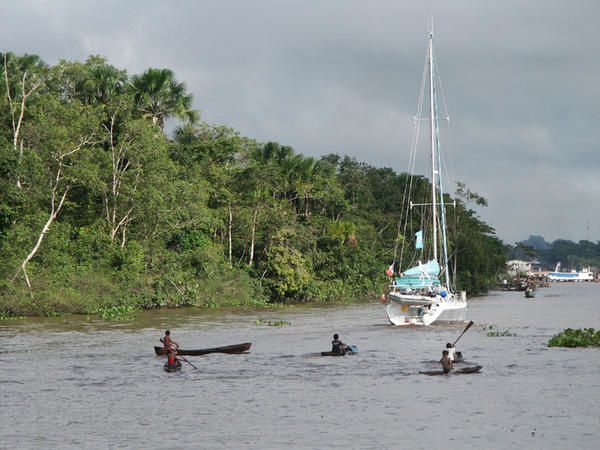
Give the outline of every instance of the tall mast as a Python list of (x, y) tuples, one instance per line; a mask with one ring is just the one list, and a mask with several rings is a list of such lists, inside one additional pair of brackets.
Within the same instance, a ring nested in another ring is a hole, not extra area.
[(430, 115), (431, 150), (432, 178), (432, 200), (433, 222), (432, 236), (433, 246), (433, 257), (437, 262), (437, 246), (438, 242), (437, 220), (436, 177), (437, 173), (436, 164), (436, 146), (437, 142), (435, 129), (436, 109), (434, 94), (433, 39), (433, 31), (430, 30), (428, 40), (428, 51), (429, 71)]
[[(442, 237), (441, 241), (443, 256), (443, 267), (445, 278), (446, 288), (450, 290), (450, 281), (446, 229), (446, 223), (443, 186), (442, 179), (440, 172), (441, 164), (441, 159), (439, 137), (439, 121), (437, 109), (436, 89), (434, 73), (433, 40), (433, 32), (431, 31), (429, 37), (429, 65), (430, 87), (430, 113), (432, 157), (432, 176), (433, 210), (433, 228), (434, 250), (434, 257), (437, 262), (437, 218), (439, 213), (441, 220), (441, 231)], [(436, 196), (439, 187), (439, 203), (436, 202)], [(436, 170), (436, 159), (438, 165)]]

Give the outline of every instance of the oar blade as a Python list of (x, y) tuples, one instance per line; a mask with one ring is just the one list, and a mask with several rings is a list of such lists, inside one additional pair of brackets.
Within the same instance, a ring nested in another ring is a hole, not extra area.
[(460, 339), (466, 332), (466, 331), (475, 323), (471, 320), (467, 325), (463, 331), (460, 335), (456, 340), (453, 345), (457, 345), (456, 344)]

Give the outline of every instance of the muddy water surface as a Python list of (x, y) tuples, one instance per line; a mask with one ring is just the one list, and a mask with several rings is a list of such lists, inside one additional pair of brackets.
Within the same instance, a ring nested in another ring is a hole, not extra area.
[[(250, 448), (255, 449), (324, 448), (598, 448), (600, 437), (600, 349), (547, 349), (546, 342), (565, 327), (600, 327), (600, 284), (564, 284), (542, 289), (534, 300), (525, 299), (522, 293), (496, 293), (469, 301), (468, 318), (476, 322), (457, 345), (469, 362), (484, 365), (481, 374), (428, 377), (417, 372), (436, 368), (444, 344), (457, 338), (464, 326), (436, 326), (428, 328), (400, 328), (387, 325), (383, 307), (378, 303), (337, 307), (301, 307), (271, 310), (207, 311), (162, 311), (142, 313), (132, 322), (105, 322), (78, 317), (0, 322), (0, 448), (66, 449), (133, 448)], [(155, 356), (152, 348), (168, 327), (183, 348), (200, 348), (252, 341), (249, 355), (211, 355), (188, 358), (198, 369), (185, 365), (180, 373), (168, 374), (162, 370), (163, 359)], [(359, 355), (343, 357), (320, 357), (318, 352), (329, 349), (332, 333), (339, 332), (343, 341), (359, 346)], [(489, 328), (516, 334), (510, 337), (487, 337)], [(266, 321), (289, 321), (289, 326), (277, 327), (264, 325)]]

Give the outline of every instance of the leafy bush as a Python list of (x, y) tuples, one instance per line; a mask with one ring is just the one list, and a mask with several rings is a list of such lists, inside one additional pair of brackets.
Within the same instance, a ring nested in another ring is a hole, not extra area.
[(570, 348), (579, 347), (600, 347), (600, 330), (596, 331), (594, 328), (576, 329), (567, 328), (560, 333), (552, 337), (548, 343), (548, 347), (566, 347)]

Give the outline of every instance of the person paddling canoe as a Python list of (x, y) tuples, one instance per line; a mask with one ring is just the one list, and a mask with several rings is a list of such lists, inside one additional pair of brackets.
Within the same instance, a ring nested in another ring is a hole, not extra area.
[(443, 350), (442, 354), (442, 358), (440, 361), (441, 365), (442, 363), (443, 374), (447, 374), (453, 369), (453, 365), (452, 361), (449, 356), (449, 351), (447, 350)]
[(172, 341), (170, 334), (171, 334), (169, 330), (165, 330), (165, 336), (159, 340), (163, 342), (165, 353), (170, 354), (168, 353), (172, 350), (177, 350), (179, 346), (173, 339)]
[(181, 362), (178, 360), (177, 355), (177, 351), (174, 346), (171, 346), (168, 353), (168, 358), (166, 367), (170, 370), (177, 370), (177, 368), (181, 366)]
[(339, 353), (344, 354), (348, 351), (349, 347), (340, 340), (339, 341), (339, 336), (337, 333), (333, 335), (332, 348), (332, 353)]
[(456, 349), (452, 343), (447, 343), (446, 346), (446, 350), (448, 351), (448, 355), (451, 362), (454, 362), (455, 358), (456, 358), (455, 353), (456, 353)]

